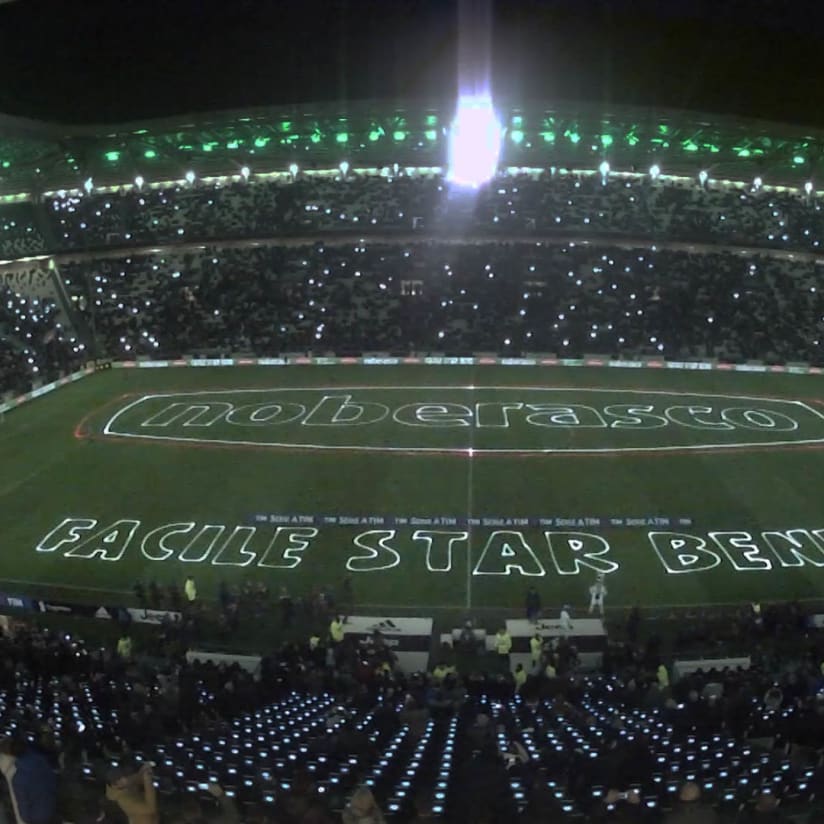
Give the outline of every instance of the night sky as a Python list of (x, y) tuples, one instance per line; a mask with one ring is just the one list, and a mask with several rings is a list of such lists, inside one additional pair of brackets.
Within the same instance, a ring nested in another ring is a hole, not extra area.
[[(115, 121), (257, 105), (380, 98), (392, 102), (452, 99), (456, 86), (457, 0), (144, 0), (19, 0), (0, 6), (0, 112), (71, 122)], [(824, 7), (819, 0), (493, 0), (493, 75), (495, 95), (511, 102), (581, 100), (608, 106), (618, 103), (705, 110), (824, 126)]]

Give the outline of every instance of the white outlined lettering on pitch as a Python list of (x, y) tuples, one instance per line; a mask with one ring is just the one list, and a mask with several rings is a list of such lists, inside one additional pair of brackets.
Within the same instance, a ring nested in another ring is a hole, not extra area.
[[(337, 388), (294, 387), (273, 389), (227, 390), (149, 395), (133, 400), (107, 420), (102, 434), (125, 438), (210, 444), (324, 450), (474, 454), (584, 454), (637, 453), (824, 444), (824, 416), (803, 402), (786, 399), (669, 391), (548, 387), (373, 386)], [(635, 403), (578, 403), (578, 399), (599, 396), (613, 401), (622, 395)], [(469, 447), (461, 433), (474, 428), (484, 440)], [(665, 401), (676, 398), (691, 402), (674, 404)], [(573, 430), (582, 434), (570, 441), (569, 434)]]

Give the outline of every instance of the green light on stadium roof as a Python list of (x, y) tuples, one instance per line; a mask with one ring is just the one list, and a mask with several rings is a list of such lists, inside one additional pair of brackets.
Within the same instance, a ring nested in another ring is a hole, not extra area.
[(805, 159), (803, 156), (799, 155), (795, 155), (792, 160), (792, 162), (796, 165), (801, 165), (801, 164), (805, 163)]
[[(336, 142), (343, 144), (348, 142), (349, 136), (347, 132), (340, 132), (335, 135)], [(314, 140), (314, 134), (313, 137)]]
[(568, 129), (564, 132), (564, 136), (568, 138), (571, 143), (576, 144), (580, 142), (581, 138), (580, 134), (576, 131)]
[(7, 160), (6, 160), (2, 162), (2, 168), (9, 168), (11, 164), (11, 162)]
[(747, 158), (751, 156), (751, 152), (749, 148), (745, 147), (734, 147), (734, 150), (737, 156), (743, 158)]
[(716, 145), (712, 144), (705, 144), (705, 148), (706, 148), (712, 153), (719, 153), (720, 151), (720, 147)]
[(687, 140), (682, 143), (683, 150), (690, 152), (696, 152), (699, 148), (698, 144), (691, 140)]
[(609, 148), (613, 143), (613, 137), (609, 134), (601, 134), (600, 139), (601, 143), (604, 148)]
[(144, 153), (144, 157), (147, 159), (154, 159), (157, 155), (156, 151), (152, 149), (147, 149)]
[(107, 151), (104, 155), (105, 159), (109, 162), (117, 162), (120, 157), (120, 152), (115, 150), (110, 150), (112, 151)]
[(397, 142), (402, 142), (408, 136), (408, 132), (404, 130), (398, 129), (393, 132), (393, 140)]
[(235, 150), (239, 148), (241, 141), (236, 139), (228, 142), (227, 141), (226, 148), (230, 150)]
[(385, 134), (385, 133), (382, 127), (378, 126), (378, 127), (371, 129), (369, 133), (368, 132), (368, 137), (371, 142), (375, 142), (381, 137)]
[(669, 133), (669, 126), (665, 124), (661, 124), (658, 126), (658, 130), (659, 134), (664, 135), (668, 135)]
[(514, 129), (520, 129), (523, 125), (523, 119), (521, 115), (516, 115), (511, 118), (511, 124)]
[(202, 150), (205, 152), (210, 152), (219, 145), (218, 141), (212, 141), (207, 143), (202, 144)]
[(427, 126), (436, 126), (438, 122), (437, 115), (431, 114), (426, 116), (425, 122)]
[(322, 139), (322, 136), (319, 130), (316, 129), (311, 135), (310, 138), (311, 142), (315, 144), (320, 143)]
[(427, 140), (432, 141), (437, 140), (437, 129), (427, 129), (424, 134)]
[(145, 129), (140, 129), (132, 132), (133, 135), (140, 135), (147, 134), (149, 130)]
[(540, 133), (544, 141), (548, 143), (554, 143), (556, 139), (555, 131), (544, 131)]
[(519, 129), (515, 129), (510, 132), (510, 137), (513, 143), (517, 145), (521, 144), (524, 138), (524, 132)]
[(631, 147), (636, 146), (639, 142), (639, 138), (635, 133), (631, 132), (631, 133), (627, 134), (625, 138), (625, 142)]
[(280, 128), (282, 132), (287, 132), (291, 131), (292, 127), (292, 121), (282, 121), (280, 124)]
[(257, 148), (265, 148), (270, 141), (270, 137), (257, 137), (254, 141), (254, 146)]

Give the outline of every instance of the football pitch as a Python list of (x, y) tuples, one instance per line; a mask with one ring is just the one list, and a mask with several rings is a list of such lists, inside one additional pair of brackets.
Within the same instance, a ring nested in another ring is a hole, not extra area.
[(607, 607), (692, 605), (792, 599), (816, 600), (824, 596), (824, 376), (575, 367), (313, 365), (309, 366), (121, 369), (100, 372), (6, 413), (0, 429), (0, 587), (4, 591), (109, 603), (129, 603), (134, 582), (180, 583), (191, 573), (203, 598), (215, 598), (219, 581), (264, 580), (274, 595), (282, 584), (295, 596), (351, 576), (357, 605), (388, 611), (393, 607), (439, 609), (521, 608), (527, 586), (536, 585), (545, 605), (586, 605), (588, 588), (599, 572), (607, 577)]

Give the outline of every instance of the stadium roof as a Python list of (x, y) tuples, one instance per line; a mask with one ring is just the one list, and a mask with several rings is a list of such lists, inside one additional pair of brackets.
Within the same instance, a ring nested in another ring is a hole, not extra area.
[[(97, 186), (129, 183), (139, 174), (148, 182), (180, 178), (190, 168), (200, 175), (237, 173), (244, 164), (258, 172), (286, 170), (291, 163), (322, 169), (346, 160), (355, 166), (437, 166), (445, 163), (445, 133), (454, 108), (445, 104), (414, 104), (401, 108), (375, 100), (347, 105), (345, 111), (335, 104), (314, 104), (211, 113), (105, 126), (68, 126), (0, 115), (0, 193), (9, 194), (78, 187), (90, 177)], [(712, 177), (747, 180), (759, 174), (768, 183), (798, 185), (816, 176), (824, 159), (824, 131), (767, 122), (681, 111), (614, 106), (606, 111), (595, 105), (567, 103), (551, 105), (534, 104), (498, 106), (506, 133), (502, 163), (511, 166), (594, 169), (606, 158), (614, 170), (644, 169), (654, 162), (666, 173), (696, 173), (705, 168)]]

